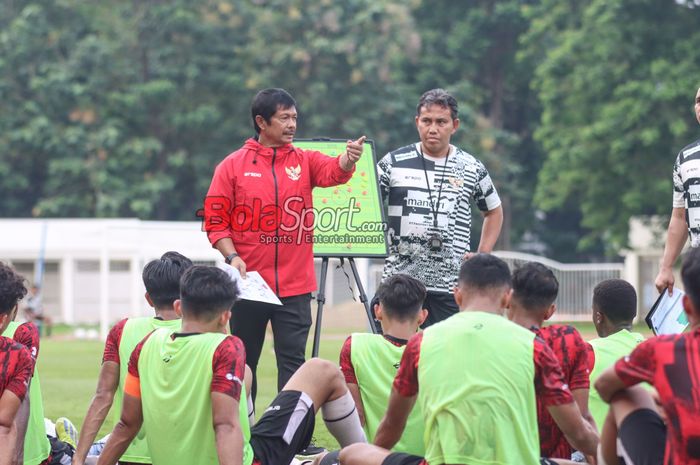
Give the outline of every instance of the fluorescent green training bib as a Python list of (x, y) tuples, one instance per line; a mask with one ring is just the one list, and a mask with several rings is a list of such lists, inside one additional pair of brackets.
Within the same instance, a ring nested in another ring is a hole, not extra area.
[[(383, 336), (365, 333), (356, 333), (352, 335), (351, 350), (351, 359), (360, 390), (364, 410), (365, 422), (364, 430), (370, 443), (374, 440), (378, 426), (386, 411), (393, 382), (405, 347), (399, 347), (386, 340)], [(416, 405), (410, 415), (400, 440), (392, 450), (419, 456), (425, 455), (423, 418), (420, 407)]]
[[(119, 386), (114, 398), (112, 409), (115, 424), (120, 420), (123, 401), (124, 384), (128, 370), (128, 365), (131, 354), (136, 346), (151, 332), (160, 328), (165, 328), (172, 332), (179, 331), (181, 327), (181, 319), (165, 321), (151, 317), (141, 317), (137, 318), (129, 318), (124, 326), (119, 345), (120, 371)], [(145, 438), (145, 429), (142, 428), (120, 459), (124, 461), (138, 463), (151, 463), (151, 458)]]
[[(205, 333), (172, 339), (170, 331), (160, 329), (153, 333), (144, 345), (139, 358), (139, 369), (143, 415), (143, 426), (148, 432), (146, 438), (154, 465), (190, 464), (205, 465), (219, 465), (213, 426), (211, 398), (212, 366), (214, 352), (227, 335), (216, 333)], [(244, 440), (243, 465), (251, 465), (253, 458), (253, 452), (249, 442), (250, 434), (245, 389), (242, 384), (239, 406), (239, 417)]]
[(539, 441), (534, 383), (535, 375), (533, 333), (500, 316), (488, 313), (468, 311), (459, 313), (425, 330), (419, 356), (418, 371), (419, 390), (418, 400), (425, 418), (426, 461), (432, 464), (509, 465), (539, 465)]
[[(44, 413), (38, 369), (35, 365), (33, 377), (31, 381), (28, 396), (29, 394), (30, 409), (27, 430), (25, 437), (24, 448), (24, 465), (38, 465), (49, 457), (51, 448), (49, 441), (46, 435), (44, 423)], [(15, 331), (21, 324), (16, 322), (11, 322), (2, 335), (9, 338), (14, 338)]]
[(590, 374), (591, 389), (589, 391), (589, 409), (594, 419), (599, 430), (602, 429), (609, 407), (600, 397), (593, 384), (604, 370), (611, 366), (620, 358), (629, 354), (640, 343), (644, 340), (644, 336), (624, 329), (607, 337), (594, 339), (589, 342), (593, 348), (595, 356), (595, 362), (594, 367)]

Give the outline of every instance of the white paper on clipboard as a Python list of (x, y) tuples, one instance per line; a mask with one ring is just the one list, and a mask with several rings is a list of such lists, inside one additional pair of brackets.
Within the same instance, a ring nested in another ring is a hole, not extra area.
[(683, 332), (689, 323), (683, 307), (682, 299), (685, 294), (681, 289), (673, 288), (673, 295), (669, 296), (667, 291), (664, 290), (647, 317), (646, 320), (649, 326), (656, 335), (675, 334), (679, 334)]
[(233, 281), (237, 283), (240, 294), (239, 298), (242, 299), (256, 301), (278, 305), (282, 305), (280, 300), (257, 271), (247, 271), (245, 280), (242, 278), (238, 269), (224, 263), (221, 268), (230, 276)]

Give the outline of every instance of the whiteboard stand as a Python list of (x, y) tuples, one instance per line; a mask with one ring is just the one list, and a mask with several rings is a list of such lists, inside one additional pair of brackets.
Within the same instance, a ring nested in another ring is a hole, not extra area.
[[(318, 357), (321, 333), (323, 308), (325, 303), (325, 294), (326, 280), (328, 271), (329, 257), (325, 256), (322, 259), (320, 275), (320, 283), (316, 298), (318, 304), (315, 325), (312, 353), (312, 357)], [(358, 289), (359, 297), (365, 309), (369, 323), (369, 326), (373, 334), (377, 334), (377, 330), (375, 326), (373, 313), (369, 305), (368, 300), (361, 282), (359, 274), (353, 257), (346, 257), (350, 264), (353, 276)], [(345, 258), (339, 257), (341, 266), (343, 265)]]

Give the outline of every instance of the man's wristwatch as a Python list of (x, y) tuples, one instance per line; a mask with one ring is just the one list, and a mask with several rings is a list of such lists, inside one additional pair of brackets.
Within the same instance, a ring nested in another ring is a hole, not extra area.
[(230, 265), (231, 262), (235, 257), (240, 256), (235, 252), (232, 253), (225, 257), (225, 263)]

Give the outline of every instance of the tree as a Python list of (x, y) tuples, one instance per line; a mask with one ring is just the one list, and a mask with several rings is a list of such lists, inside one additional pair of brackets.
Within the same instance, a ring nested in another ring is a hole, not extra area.
[[(538, 180), (536, 204), (547, 212), (572, 204), (581, 212), (582, 224), (589, 232), (579, 240), (579, 250), (588, 250), (601, 240), (609, 253), (614, 253), (626, 244), (630, 217), (634, 215), (665, 214), (670, 213), (671, 173), (675, 153), (694, 138), (694, 121), (688, 110), (698, 84), (697, 77), (700, 67), (700, 51), (694, 45), (700, 37), (697, 27), (700, 11), (671, 2), (617, 0), (613, 1), (594, 0), (584, 6), (567, 3), (547, 10), (548, 1), (540, 11), (545, 18), (541, 23), (562, 24), (561, 18), (576, 16), (576, 23), (542, 36), (543, 40), (553, 45), (537, 68), (534, 81), (543, 109), (536, 139), (545, 149), (546, 159)], [(572, 14), (582, 8), (580, 16)]]

